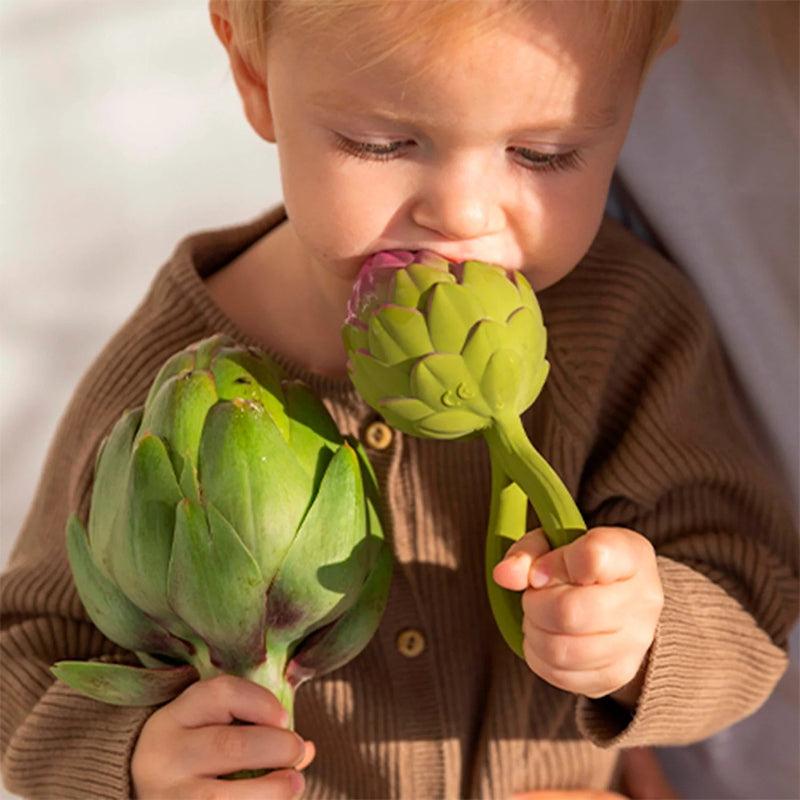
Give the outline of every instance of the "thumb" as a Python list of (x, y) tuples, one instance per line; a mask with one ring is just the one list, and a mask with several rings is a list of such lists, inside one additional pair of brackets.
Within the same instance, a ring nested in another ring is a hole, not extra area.
[(652, 553), (652, 546), (640, 535), (624, 528), (598, 527), (588, 531), (577, 539), (543, 555), (532, 564), (528, 577), (530, 586), (540, 588), (544, 586), (568, 583), (575, 585), (607, 584), (627, 579), (635, 575), (642, 561), (645, 544)]
[(542, 529), (536, 529), (526, 534), (513, 544), (509, 548), (504, 557), (493, 569), (493, 577), (497, 584), (503, 588), (514, 591), (520, 591), (529, 588), (529, 574), (532, 566), (536, 560), (551, 548)]

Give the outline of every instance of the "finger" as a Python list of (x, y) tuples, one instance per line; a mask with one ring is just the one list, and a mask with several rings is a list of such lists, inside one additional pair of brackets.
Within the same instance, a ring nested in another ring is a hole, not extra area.
[(302, 775), (294, 770), (273, 771), (261, 777), (231, 780), (194, 781), (184, 787), (179, 795), (170, 795), (174, 797), (181, 797), (193, 800), (199, 797), (224, 797), (228, 800), (293, 800), (301, 796), (305, 785), (305, 780)]
[(169, 707), (175, 722), (182, 727), (188, 728), (230, 723), (235, 719), (240, 721), (285, 728), (290, 724), (289, 714), (272, 692), (254, 682), (232, 675), (221, 675), (210, 679), (199, 681), (189, 686)]
[(266, 726), (248, 724), (242, 725), (231, 724), (207, 726), (191, 730), (183, 740), (183, 745), (175, 755), (176, 767), (185, 774), (214, 777), (242, 770), (271, 769), (293, 767), (301, 762), (305, 756), (304, 741), (293, 731)]
[(604, 584), (627, 579), (634, 575), (642, 562), (646, 548), (653, 549), (648, 541), (638, 533), (620, 528), (594, 528), (573, 542), (541, 555), (532, 564), (529, 575), (529, 583), (534, 589), (563, 582), (577, 585)]
[(503, 559), (493, 569), (494, 580), (502, 587), (514, 591), (519, 591), (528, 588), (529, 572), (534, 561), (549, 551), (550, 546), (544, 533), (540, 528), (526, 534), (510, 546)]
[(579, 635), (613, 633), (621, 629), (624, 622), (631, 618), (630, 599), (630, 588), (626, 582), (611, 584), (598, 584), (587, 586), (574, 586), (567, 584), (559, 584), (540, 589), (526, 591), (521, 598), (525, 623), (548, 633)]
[(618, 660), (600, 669), (563, 669), (554, 667), (544, 661), (523, 640), (523, 650), (526, 662), (533, 672), (546, 681), (557, 688), (576, 694), (594, 698), (604, 697), (618, 690), (632, 681), (637, 675), (641, 662), (632, 657)]
[(314, 743), (308, 740), (305, 740), (305, 752), (303, 758), (295, 765), (294, 769), (302, 771), (314, 760), (316, 753), (316, 749)]
[(614, 663), (624, 643), (619, 633), (610, 633), (583, 635), (569, 635), (548, 633), (532, 626), (525, 626), (524, 639), (530, 649), (535, 652), (540, 660), (555, 669), (574, 670), (604, 669)]

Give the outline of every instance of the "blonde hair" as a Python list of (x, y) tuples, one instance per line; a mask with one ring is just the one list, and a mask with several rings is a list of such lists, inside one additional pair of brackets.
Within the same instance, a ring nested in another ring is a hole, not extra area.
[[(396, 19), (396, 37), (391, 47), (376, 55), (376, 61), (415, 39), (424, 31), (434, 31), (442, 25), (467, 15), (472, 25), (486, 24), (505, 12), (569, 6), (575, 11), (592, 11), (598, 23), (594, 33), (597, 40), (609, 42), (605, 56), (611, 64), (625, 57), (636, 57), (643, 74), (659, 51), (678, 14), (682, 0), (226, 0), (231, 24), (250, 63), (257, 69), (262, 66), (270, 33), (277, 21), (312, 31), (335, 35), (337, 18), (344, 13), (359, 9), (375, 12), (391, 11)], [(339, 33), (341, 38), (352, 37), (364, 41), (360, 31), (351, 26)], [(370, 15), (364, 15), (364, 21), (367, 25)]]

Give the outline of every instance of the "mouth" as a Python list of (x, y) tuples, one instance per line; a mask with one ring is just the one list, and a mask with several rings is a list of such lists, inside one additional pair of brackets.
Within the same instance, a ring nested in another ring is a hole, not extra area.
[(362, 268), (372, 269), (384, 267), (393, 268), (401, 268), (420, 260), (430, 263), (438, 261), (448, 262), (452, 264), (462, 264), (468, 261), (478, 261), (499, 266), (509, 271), (515, 270), (517, 268), (507, 266), (500, 260), (474, 253), (457, 252), (439, 248), (422, 248), (394, 249), (384, 250), (374, 253), (365, 260)]

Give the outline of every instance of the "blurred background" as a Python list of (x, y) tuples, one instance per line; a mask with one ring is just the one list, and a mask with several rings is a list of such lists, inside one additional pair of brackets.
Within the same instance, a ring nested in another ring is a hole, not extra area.
[[(278, 201), (280, 193), (275, 152), (253, 134), (241, 113), (223, 50), (213, 34), (204, 0), (0, 0), (0, 367), (4, 388), (0, 400), (0, 563), (5, 563), (29, 506), (51, 437), (76, 384), (95, 355), (142, 297), (153, 276), (181, 238), (196, 230), (244, 221)], [(0, 799), (13, 797), (0, 787)]]
[[(196, 230), (246, 221), (280, 200), (275, 151), (255, 136), (242, 115), (223, 52), (209, 25), (205, 0), (0, 0), (0, 376), (0, 564), (5, 563), (32, 497), (50, 439), (76, 383), (100, 348), (140, 300), (153, 276), (181, 238)], [(689, 1), (684, 11), (682, 41), (656, 65), (620, 164), (623, 213), (635, 215), (679, 261), (693, 262), (697, 243), (707, 242), (718, 271), (700, 269), (695, 276), (707, 298), (730, 322), (723, 335), (741, 375), (773, 376), (750, 395), (751, 404), (795, 493), (797, 478), (797, 65), (797, 2)], [(758, 725), (733, 730), (715, 743), (665, 759), (686, 797), (797, 798), (797, 669)], [(757, 322), (730, 310), (739, 303)]]
[(0, 243), (0, 354), (4, 388), (0, 402), (0, 556), (4, 563), (24, 517), (54, 428), (78, 380), (96, 353), (142, 297), (153, 276), (180, 239), (194, 230), (244, 221), (278, 201), (280, 192), (274, 151), (251, 131), (240, 110), (223, 49), (214, 36), (203, 0), (1, 0), (0, 5)]

